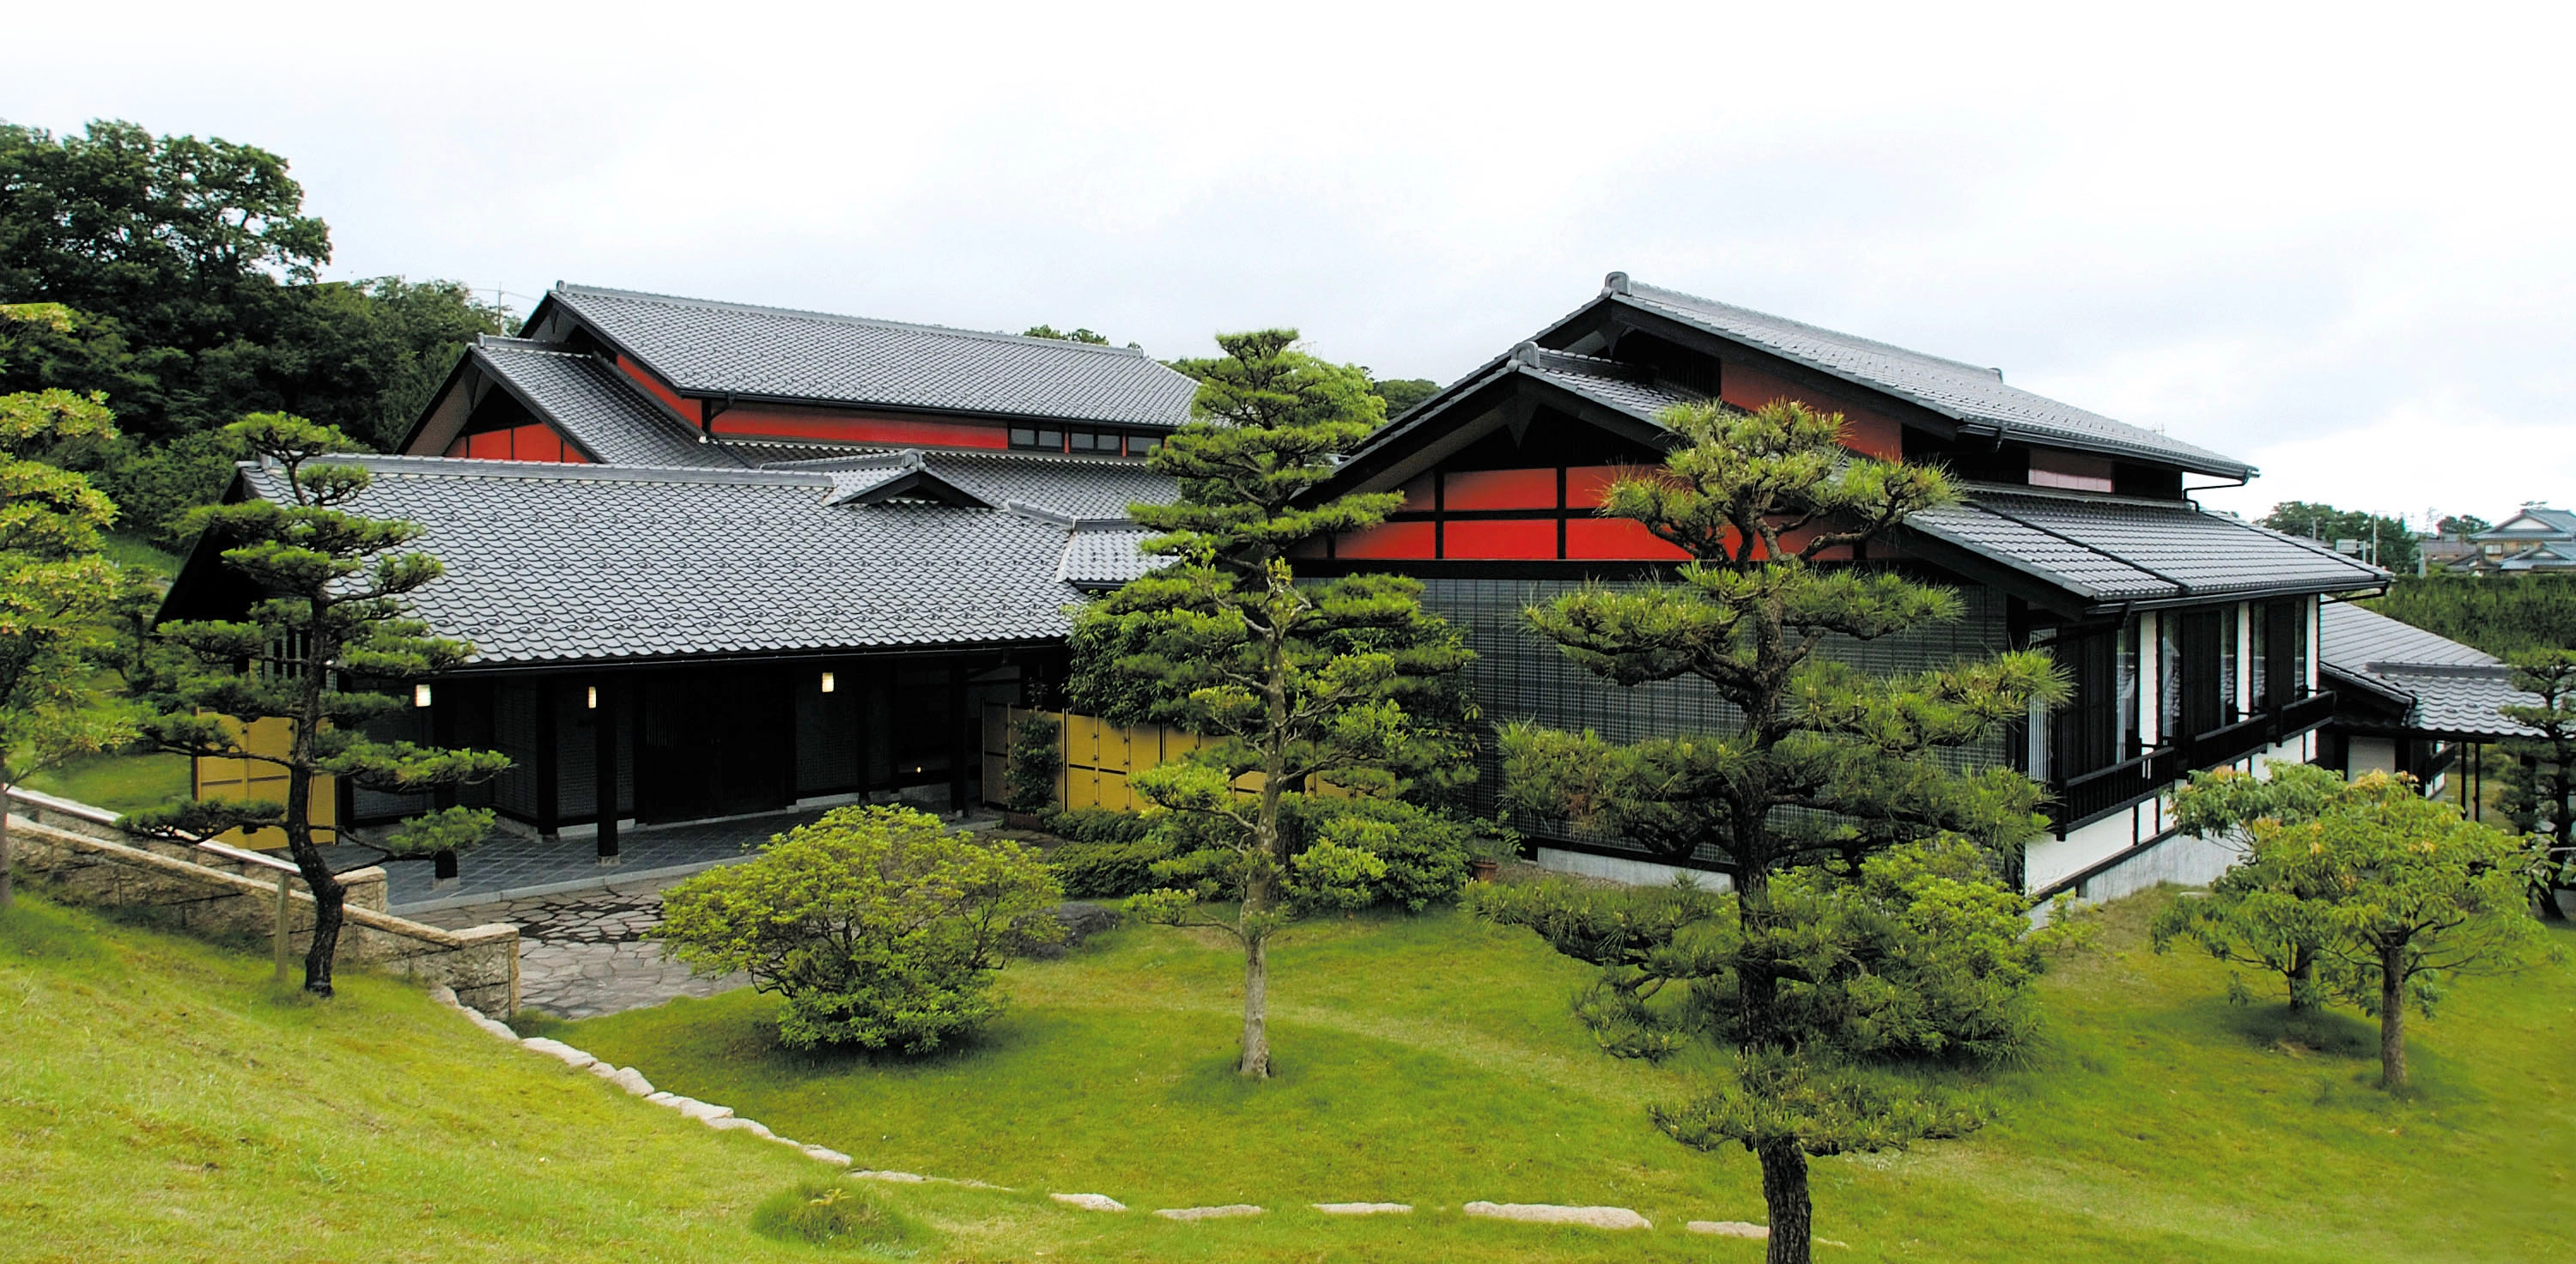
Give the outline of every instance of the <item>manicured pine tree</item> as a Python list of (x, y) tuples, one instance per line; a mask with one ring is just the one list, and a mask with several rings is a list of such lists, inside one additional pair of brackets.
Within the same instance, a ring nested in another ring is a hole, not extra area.
[(2535, 731), (2533, 736), (2507, 740), (2503, 747), (2515, 760), (2506, 768), (2503, 807), (2519, 829), (2542, 840), (2545, 853), (2533, 869), (2531, 883), (2534, 905), (2548, 920), (2566, 920), (2555, 895), (2576, 873), (2576, 649), (2528, 651), (2511, 657), (2514, 687), (2535, 695), (2535, 703), (2500, 707), (2502, 715)]
[[(1178, 503), (1130, 506), (1133, 519), (1160, 532), (1144, 549), (1173, 561), (1083, 611), (1077, 621), (1071, 694), (1075, 705), (1118, 720), (1162, 722), (1215, 740), (1189, 758), (1136, 774), (1134, 792), (1191, 822), (1204, 847), (1192, 860), (1202, 885), (1138, 898), (1138, 912), (1167, 922), (1192, 918), (1201, 901), (1225, 894), (1240, 902), (1228, 921), (1197, 917), (1238, 937), (1245, 954), (1241, 1074), (1268, 1077), (1266, 943), (1294, 912), (1282, 899), (1292, 873), (1291, 840), (1282, 829), (1282, 800), (1322, 774), (1348, 787), (1389, 793), (1412, 773), (1438, 773), (1465, 761), (1452, 733), (1409, 714), (1407, 701), (1431, 697), (1471, 657), (1455, 629), (1420, 609), (1418, 581), (1382, 574), (1300, 582), (1289, 557), (1303, 543), (1376, 525), (1402, 502), (1399, 494), (1354, 495), (1309, 505), (1299, 499), (1331, 475), (1330, 457), (1356, 449), (1384, 419), (1364, 373), (1299, 351), (1293, 329), (1218, 336), (1224, 357), (1180, 364), (1201, 381), (1191, 421), (1156, 449), (1149, 467), (1179, 480)], [(1343, 888), (1367, 862), (1334, 848), (1307, 863), (1314, 886)]]
[[(227, 428), (259, 457), (272, 495), (198, 510), (202, 529), (223, 546), (222, 563), (262, 594), (242, 619), (168, 622), (159, 628), (160, 641), (179, 650), (150, 696), (158, 712), (144, 726), (159, 748), (200, 758), (245, 759), (283, 768), (288, 783), (285, 802), (198, 799), (129, 820), (139, 831), (208, 836), (231, 830), (278, 829), (315, 901), (315, 928), (305, 962), (305, 990), (328, 997), (345, 893), (322, 844), (343, 832), (315, 822), (317, 782), (325, 775), (388, 793), (417, 794), (489, 779), (510, 766), (502, 754), (372, 740), (361, 731), (367, 720), (408, 705), (409, 698), (352, 686), (363, 680), (396, 686), (454, 667), (473, 653), (470, 644), (431, 637), (404, 598), (439, 578), (443, 566), (427, 553), (404, 550), (424, 533), (416, 523), (370, 518), (348, 508), (370, 485), (368, 469), (327, 457), (355, 449), (337, 430), (283, 414), (257, 414)], [(397, 854), (431, 854), (477, 840), (491, 821), (490, 812), (453, 807), (418, 819), (377, 842)], [(248, 741), (249, 726), (263, 719), (285, 719), (289, 735), (283, 749)]]
[[(129, 742), (135, 734), (133, 710), (105, 692), (115, 642), (112, 609), (127, 586), (118, 568), (101, 555), (102, 533), (115, 519), (115, 506), (83, 476), (38, 459), (76, 445), (113, 443), (117, 433), (103, 395), (47, 390), (0, 396), (0, 793), (41, 769)], [(0, 801), (0, 908), (15, 900), (5, 799)], [(0, 319), (46, 320), (48, 304), (0, 308)]]
[[(1843, 419), (1783, 400), (1747, 414), (1716, 403), (1671, 409), (1661, 419), (1679, 441), (1661, 469), (1621, 477), (1605, 494), (1600, 513), (1634, 521), (1692, 555), (1675, 581), (1628, 588), (1593, 586), (1526, 610), (1528, 625), (1581, 667), (1622, 686), (1686, 679), (1715, 692), (1739, 717), (1727, 729), (1626, 743), (1523, 725), (1504, 731), (1505, 796), (1538, 815), (1570, 818), (1672, 857), (1714, 856), (1735, 884), (1728, 898), (1633, 892), (1599, 915), (1575, 915), (1592, 897), (1569, 885), (1553, 887), (1558, 907), (1525, 907), (1508, 914), (1582, 960), (1626, 950), (1634, 962), (1585, 1013), (1615, 1047), (1668, 982), (1684, 981), (1700, 1026), (1737, 1047), (1736, 1082), (1657, 1117), (1668, 1132), (1699, 1149), (1738, 1142), (1761, 1162), (1773, 1264), (1805, 1264), (1812, 1225), (1807, 1158), (1957, 1132), (1970, 1121), (1903, 1083), (1866, 1079), (1836, 1049), (1849, 1012), (1820, 1000), (1839, 984), (1816, 975), (1816, 963), (1852, 959), (1858, 949), (1829, 943), (1833, 925), (1865, 926), (1867, 919), (1810, 915), (1890, 848), (1963, 837), (1999, 854), (2038, 832), (2039, 786), (2006, 769), (1966, 775), (1943, 765), (1939, 752), (1971, 746), (2066, 689), (2046, 655), (2024, 651), (1913, 673), (1875, 674), (1825, 656), (1829, 643), (1874, 640), (1959, 615), (1958, 596), (1881, 567), (1843, 561), (1914, 513), (1951, 502), (1955, 492), (1938, 469), (1861, 457), (1842, 445)], [(1988, 1006), (1958, 1016), (1984, 1025)]]

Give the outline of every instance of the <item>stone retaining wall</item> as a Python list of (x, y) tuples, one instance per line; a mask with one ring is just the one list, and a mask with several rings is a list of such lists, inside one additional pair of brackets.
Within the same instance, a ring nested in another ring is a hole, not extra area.
[[(194, 933), (269, 940), (275, 931), (276, 873), (167, 841), (136, 838), (114, 828), (116, 815), (82, 804), (15, 788), (8, 792), (11, 838), (18, 867), (66, 902), (94, 906), (156, 908)], [(468, 1004), (485, 1012), (514, 1013), (519, 1003), (518, 927), (500, 922), (451, 931), (387, 914), (384, 871), (371, 867), (340, 875), (348, 888), (337, 962), (450, 986)], [(315, 905), (300, 880), (290, 878), (288, 918), (291, 947), (299, 958), (309, 945)]]

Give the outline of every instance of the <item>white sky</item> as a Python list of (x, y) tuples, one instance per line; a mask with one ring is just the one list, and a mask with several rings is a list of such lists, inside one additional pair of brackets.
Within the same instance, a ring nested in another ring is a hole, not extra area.
[(1606, 270), (1985, 365), (2034, 390), (2257, 462), (2265, 476), (2206, 502), (2251, 513), (2292, 497), (2420, 517), (2429, 509), (2501, 518), (2525, 498), (2576, 504), (2576, 243), (2570, 243), (2573, 7), (2562, 5), (1591, 5), (1005, 6), (699, 4), (679, 5), (209, 6), (45, 6), (12, 15), (10, 72), (0, 80), (0, 119), (67, 130), (94, 116), (258, 144), (286, 155), (337, 245), (331, 276), (451, 277), (532, 297), (556, 279), (981, 328), (1086, 325), (1164, 356), (1206, 353), (1211, 330), (1293, 323), (1325, 354), (1393, 375), (1451, 379), (1590, 298)]

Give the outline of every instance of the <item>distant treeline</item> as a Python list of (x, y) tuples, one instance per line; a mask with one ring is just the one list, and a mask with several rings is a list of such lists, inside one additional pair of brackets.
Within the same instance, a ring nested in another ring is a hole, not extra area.
[(2527, 575), (2478, 578), (2465, 576), (2399, 577), (2385, 597), (2360, 603), (2377, 612), (2502, 657), (2534, 648), (2576, 648), (2576, 575)]

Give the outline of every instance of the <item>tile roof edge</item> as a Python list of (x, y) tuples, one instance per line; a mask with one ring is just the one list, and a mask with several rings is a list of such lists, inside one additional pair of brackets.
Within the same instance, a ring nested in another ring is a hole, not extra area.
[(1633, 297), (1640, 291), (1649, 292), (1647, 301), (1654, 301), (1652, 295), (1669, 295), (1686, 303), (1739, 312), (1814, 333), (1835, 340), (1864, 345), (1870, 348), (1908, 358), (1937, 363), (2003, 381), (2000, 367), (1979, 365), (1825, 327), (1764, 311), (1630, 279), (1624, 292)]
[[(371, 472), (432, 477), (487, 478), (568, 481), (706, 483), (746, 485), (831, 487), (831, 478), (825, 473), (741, 468), (588, 464), (354, 453), (318, 458), (327, 463), (365, 465)], [(260, 461), (236, 462), (245, 471), (262, 470)]]
[(857, 316), (807, 309), (800, 309), (559, 282), (551, 293), (577, 298), (584, 295), (662, 303), (674, 306), (788, 317), (911, 331), (1057, 349), (1074, 349), (1086, 354), (1103, 354), (1161, 365), (1139, 347), (1120, 347), (954, 327)]

